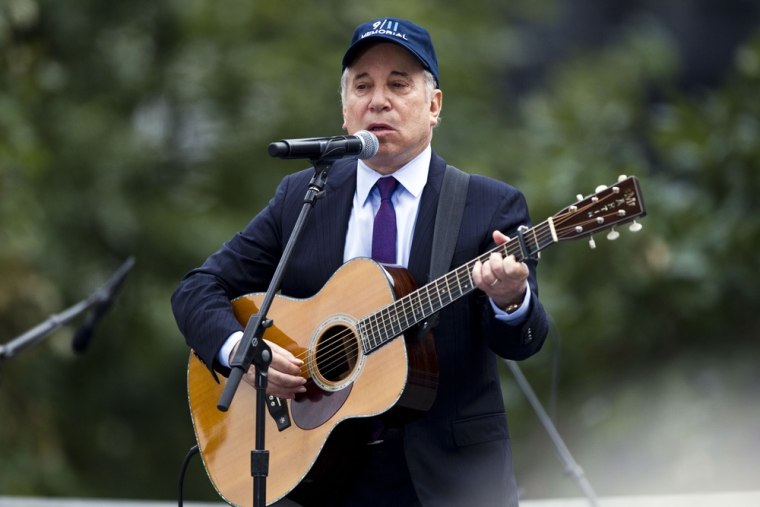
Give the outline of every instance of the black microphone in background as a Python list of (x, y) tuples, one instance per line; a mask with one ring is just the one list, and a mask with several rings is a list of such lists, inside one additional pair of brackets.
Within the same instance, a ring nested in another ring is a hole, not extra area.
[(120, 267), (106, 284), (90, 296), (91, 310), (84, 322), (76, 332), (72, 339), (72, 349), (77, 353), (81, 353), (86, 349), (90, 342), (96, 326), (101, 319), (109, 309), (117, 293), (120, 289), (128, 273), (132, 268), (134, 264), (134, 258), (130, 256)]
[(289, 159), (334, 160), (345, 158), (369, 159), (377, 153), (379, 146), (379, 142), (376, 136), (369, 131), (363, 130), (353, 135), (345, 136), (283, 140), (271, 143), (268, 148), (269, 154), (274, 157)]

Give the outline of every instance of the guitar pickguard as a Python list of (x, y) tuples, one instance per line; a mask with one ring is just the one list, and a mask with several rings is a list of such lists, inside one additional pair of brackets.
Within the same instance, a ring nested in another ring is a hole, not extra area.
[(306, 430), (311, 430), (320, 426), (330, 419), (343, 405), (350, 394), (352, 386), (350, 385), (338, 391), (325, 391), (320, 389), (315, 383), (311, 382), (307, 384), (307, 392), (297, 396), (295, 400), (290, 403), (292, 421), (300, 428)]

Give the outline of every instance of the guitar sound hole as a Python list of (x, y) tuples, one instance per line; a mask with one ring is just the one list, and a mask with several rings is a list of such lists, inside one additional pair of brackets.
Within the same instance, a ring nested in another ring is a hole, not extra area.
[(354, 331), (344, 326), (334, 326), (329, 328), (323, 333), (318, 342), (316, 352), (316, 363), (319, 374), (328, 382), (339, 382), (347, 378), (355, 368), (358, 357), (358, 346)]

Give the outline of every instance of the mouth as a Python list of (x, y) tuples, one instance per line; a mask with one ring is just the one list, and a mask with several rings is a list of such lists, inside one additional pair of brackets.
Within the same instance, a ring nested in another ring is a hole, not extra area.
[(380, 134), (394, 130), (392, 127), (387, 124), (381, 123), (371, 123), (367, 128), (367, 130), (375, 134)]

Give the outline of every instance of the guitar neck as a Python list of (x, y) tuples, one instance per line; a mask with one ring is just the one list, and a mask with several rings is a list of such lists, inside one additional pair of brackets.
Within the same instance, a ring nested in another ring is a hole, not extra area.
[[(635, 177), (621, 176), (616, 183), (609, 187), (603, 185), (597, 188), (595, 193), (565, 208), (535, 227), (519, 230), (517, 236), (485, 253), (473, 260), (362, 319), (358, 326), (364, 352), (368, 354), (455, 301), (473, 291), (475, 287), (471, 275), (474, 266), (478, 261), (485, 262), (495, 251), (505, 256), (513, 255), (518, 262), (535, 256), (539, 251), (556, 242), (581, 238), (632, 220), (646, 213), (638, 182)], [(642, 227), (634, 221), (630, 230), (637, 231)]]
[(368, 354), (467, 294), (475, 289), (471, 274), (474, 266), (478, 262), (486, 262), (492, 253), (497, 252), (504, 256), (513, 255), (518, 262), (535, 256), (538, 252), (557, 241), (553, 223), (551, 218), (538, 225), (523, 232), (521, 237), (515, 237), (418, 289), (360, 320), (358, 326), (364, 353)]

